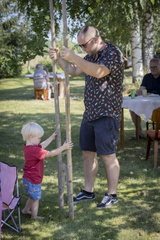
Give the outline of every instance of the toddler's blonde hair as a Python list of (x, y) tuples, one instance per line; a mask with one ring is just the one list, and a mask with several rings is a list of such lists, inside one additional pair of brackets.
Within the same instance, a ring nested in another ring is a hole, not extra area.
[(31, 136), (34, 137), (42, 137), (44, 133), (44, 131), (42, 127), (38, 124), (35, 122), (28, 122), (27, 124), (23, 125), (21, 132), (22, 136), (24, 141), (27, 141)]

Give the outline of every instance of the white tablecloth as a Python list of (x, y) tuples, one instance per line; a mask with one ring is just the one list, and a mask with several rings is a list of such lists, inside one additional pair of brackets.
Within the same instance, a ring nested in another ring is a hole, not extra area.
[[(62, 73), (57, 73), (57, 78), (65, 79), (65, 75), (63, 71)], [(25, 76), (25, 77), (32, 78), (33, 78), (33, 75), (35, 74), (28, 74), (26, 75)], [(49, 78), (53, 79), (53, 73), (49, 73)]]
[(122, 108), (126, 108), (134, 112), (139, 116), (143, 118), (146, 122), (151, 118), (153, 110), (160, 107), (160, 96), (149, 96), (145, 97), (141, 96), (138, 96), (134, 98), (136, 99), (131, 99), (131, 97), (123, 97), (123, 99)]

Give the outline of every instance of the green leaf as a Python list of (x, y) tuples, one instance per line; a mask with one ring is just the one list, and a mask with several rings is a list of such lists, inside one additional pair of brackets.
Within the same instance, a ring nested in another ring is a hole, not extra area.
[(154, 5), (155, 1), (154, 0), (150, 0), (153, 5)]

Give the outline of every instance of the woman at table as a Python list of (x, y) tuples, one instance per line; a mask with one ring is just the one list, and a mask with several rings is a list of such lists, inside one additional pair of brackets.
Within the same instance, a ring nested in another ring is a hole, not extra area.
[[(160, 95), (160, 58), (152, 58), (150, 61), (150, 71), (152, 71), (144, 76), (140, 87), (136, 92), (137, 95), (142, 95), (142, 90), (145, 89), (147, 90), (147, 93), (151, 93), (158, 94)], [(140, 118), (139, 131), (139, 136), (140, 138), (144, 138), (145, 137), (141, 126), (141, 120)], [(131, 117), (134, 124), (136, 127), (136, 114), (132, 111), (130, 111)], [(135, 139), (135, 137), (131, 137), (130, 140)]]
[(35, 68), (35, 71), (33, 77), (34, 83), (34, 87), (37, 89), (48, 89), (48, 100), (52, 99), (51, 98), (51, 88), (53, 87), (51, 83), (49, 81), (49, 77), (45, 70), (43, 69), (43, 65), (41, 64), (37, 64)]

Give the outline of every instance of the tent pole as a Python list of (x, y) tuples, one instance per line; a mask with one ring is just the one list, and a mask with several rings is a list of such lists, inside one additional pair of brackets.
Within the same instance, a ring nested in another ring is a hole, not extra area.
[[(60, 112), (58, 92), (58, 84), (56, 72), (57, 72), (56, 66), (56, 62), (53, 58), (53, 71), (54, 89), (54, 96), (55, 114), (55, 119), (57, 135), (56, 141), (57, 145), (57, 148), (61, 146), (61, 136), (60, 117)], [(65, 169), (64, 164), (62, 161), (62, 153), (61, 153), (57, 156), (58, 164), (58, 188), (59, 194), (58, 192), (59, 202), (59, 207), (62, 209), (64, 206), (64, 177)], [(52, 47), (56, 48), (55, 35), (55, 26), (54, 13), (53, 4), (53, 0), (49, 0), (50, 15), (51, 23), (51, 43)]]
[[(70, 219), (74, 219), (74, 215), (73, 198), (73, 191), (72, 172), (72, 152), (70, 148), (68, 151), (67, 149), (67, 164), (66, 168), (67, 184), (68, 201), (69, 209), (69, 215)], [(67, 141), (71, 141), (71, 132), (70, 113), (70, 92), (69, 77), (68, 66), (68, 62), (66, 62), (64, 71), (65, 73), (65, 102), (66, 120), (66, 137)], [(67, 19), (66, 4), (66, 0), (62, 0), (63, 26), (63, 34), (64, 46), (67, 47), (68, 47), (68, 43), (67, 24)]]

